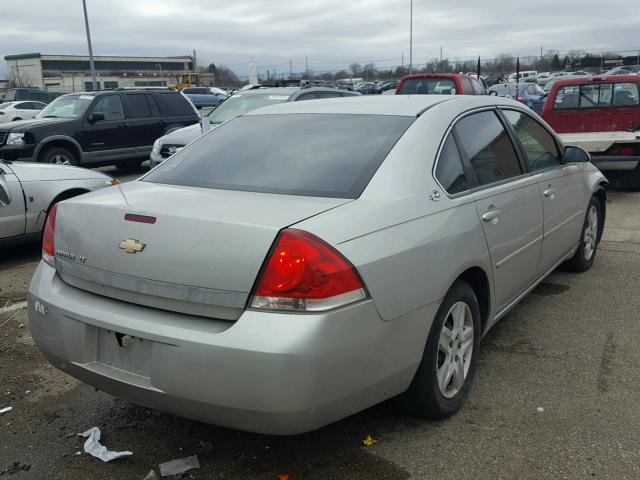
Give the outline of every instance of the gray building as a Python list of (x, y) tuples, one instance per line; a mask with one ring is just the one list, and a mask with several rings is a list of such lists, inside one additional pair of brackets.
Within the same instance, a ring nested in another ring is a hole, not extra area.
[[(33, 87), (48, 91), (69, 93), (92, 90), (89, 57), (76, 55), (49, 55), (36, 53), (5, 55), (7, 78), (12, 85), (18, 87)], [(109, 89), (121, 87), (154, 86), (162, 86), (175, 83), (178, 75), (194, 71), (194, 58), (190, 56), (166, 57), (98, 56), (94, 56), (98, 89)]]

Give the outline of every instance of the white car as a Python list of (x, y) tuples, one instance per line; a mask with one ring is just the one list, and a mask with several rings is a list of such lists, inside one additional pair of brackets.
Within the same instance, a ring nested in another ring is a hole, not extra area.
[(13, 101), (0, 104), (0, 123), (6, 123), (21, 120), (34, 118), (46, 105), (45, 103), (34, 101)]

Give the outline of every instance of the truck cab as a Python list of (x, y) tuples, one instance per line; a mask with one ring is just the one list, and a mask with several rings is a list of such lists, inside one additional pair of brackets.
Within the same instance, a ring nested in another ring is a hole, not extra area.
[(571, 145), (583, 148), (591, 154), (593, 163), (613, 180), (621, 185), (636, 188), (640, 187), (640, 75), (617, 75), (611, 76), (576, 77), (555, 81), (546, 100), (543, 110), (542, 117), (559, 135), (565, 145)]

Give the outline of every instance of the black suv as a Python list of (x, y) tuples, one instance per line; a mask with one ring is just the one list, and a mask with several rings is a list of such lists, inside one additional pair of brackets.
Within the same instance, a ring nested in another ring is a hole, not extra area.
[(120, 168), (135, 168), (148, 158), (155, 140), (160, 137), (175, 130), (199, 122), (199, 117), (196, 110), (184, 96), (175, 90), (161, 89), (157, 90), (122, 90), (68, 94), (55, 99), (33, 119), (0, 125), (0, 159), (30, 161), (88, 166), (114, 164)]

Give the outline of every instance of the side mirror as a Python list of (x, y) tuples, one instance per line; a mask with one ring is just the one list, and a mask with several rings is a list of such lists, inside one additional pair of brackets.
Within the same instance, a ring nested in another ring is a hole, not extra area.
[(591, 156), (588, 152), (583, 149), (579, 147), (573, 146), (567, 146), (564, 151), (563, 158), (563, 163), (582, 163), (591, 161)]
[(105, 116), (104, 113), (100, 112), (94, 112), (89, 115), (88, 120), (91, 123), (96, 123), (96, 122), (105, 120)]

